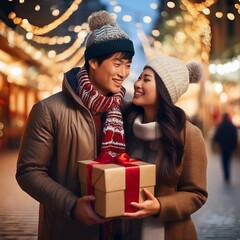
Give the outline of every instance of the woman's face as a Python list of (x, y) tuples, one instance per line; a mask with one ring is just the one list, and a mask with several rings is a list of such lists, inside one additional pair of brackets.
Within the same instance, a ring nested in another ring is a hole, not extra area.
[(157, 100), (157, 94), (155, 77), (153, 69), (147, 68), (143, 70), (143, 71), (136, 82), (134, 84), (134, 91), (133, 102), (135, 105), (142, 106), (145, 110), (148, 108), (156, 110)]

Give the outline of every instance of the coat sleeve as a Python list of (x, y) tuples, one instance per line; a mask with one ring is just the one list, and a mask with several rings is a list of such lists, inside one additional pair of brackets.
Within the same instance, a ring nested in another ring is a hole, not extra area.
[(175, 192), (168, 195), (162, 196), (158, 198), (161, 207), (159, 216), (159, 220), (163, 222), (168, 221), (177, 220), (181, 220), (189, 216), (199, 209), (205, 204), (208, 194), (206, 189), (207, 171), (207, 156), (206, 152), (205, 143), (201, 131), (196, 127), (188, 123), (186, 134), (186, 140), (185, 151), (182, 164), (179, 181), (176, 187)]
[(21, 188), (32, 197), (46, 206), (59, 215), (68, 215), (71, 209), (79, 198), (73, 193), (53, 179), (50, 175), (49, 169), (52, 167), (54, 154), (54, 119), (44, 101), (42, 101), (34, 105), (29, 115), (28, 121), (25, 128), (22, 139), (17, 164), (16, 179)]

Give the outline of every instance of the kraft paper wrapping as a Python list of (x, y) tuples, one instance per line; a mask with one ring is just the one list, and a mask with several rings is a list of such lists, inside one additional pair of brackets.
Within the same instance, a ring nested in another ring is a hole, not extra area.
[[(104, 218), (122, 216), (125, 211), (126, 170), (124, 166), (113, 163), (101, 164), (95, 161), (91, 160), (87, 160), (85, 161), (79, 161), (78, 163), (79, 177), (81, 185), (81, 189), (82, 195), (88, 194), (88, 190), (87, 175), (89, 165), (92, 165), (91, 174), (91, 183), (94, 189), (95, 201), (95, 212), (101, 216), (106, 217)], [(148, 189), (154, 195), (154, 190), (156, 174), (156, 166), (142, 161), (135, 161), (130, 163), (139, 167), (139, 202), (143, 202), (145, 199), (145, 195), (143, 192), (143, 188)]]
[(99, 164), (98, 162), (91, 160), (85, 160), (81, 161), (78, 161), (78, 173), (80, 182), (81, 192), (81, 196), (88, 195), (89, 195), (88, 190), (88, 181), (87, 177), (88, 173), (88, 165)]

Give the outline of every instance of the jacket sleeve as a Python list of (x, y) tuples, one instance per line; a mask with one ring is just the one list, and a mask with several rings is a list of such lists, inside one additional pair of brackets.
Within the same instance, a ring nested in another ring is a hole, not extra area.
[(181, 220), (188, 217), (203, 206), (206, 201), (208, 194), (206, 189), (207, 171), (207, 158), (205, 144), (201, 131), (195, 126), (191, 125), (191, 129), (189, 132), (188, 126), (186, 131), (185, 154), (184, 152), (182, 167), (180, 171), (180, 178), (174, 193), (168, 195), (162, 196), (158, 198), (161, 207), (160, 209), (159, 220), (163, 222), (168, 221), (177, 220)]
[(49, 169), (52, 167), (54, 154), (54, 117), (51, 115), (49, 110), (43, 100), (35, 105), (33, 107), (29, 115), (28, 121), (23, 134), (18, 159), (16, 177), (17, 181), (21, 188), (36, 200), (43, 204), (59, 215), (68, 215), (71, 209), (79, 198), (73, 193), (53, 179), (50, 175)]

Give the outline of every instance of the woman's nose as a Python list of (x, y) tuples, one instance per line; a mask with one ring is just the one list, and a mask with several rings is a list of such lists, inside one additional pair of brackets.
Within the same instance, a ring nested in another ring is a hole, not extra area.
[(137, 80), (136, 80), (134, 84), (134, 88), (136, 89), (141, 87), (141, 80), (139, 79)]

